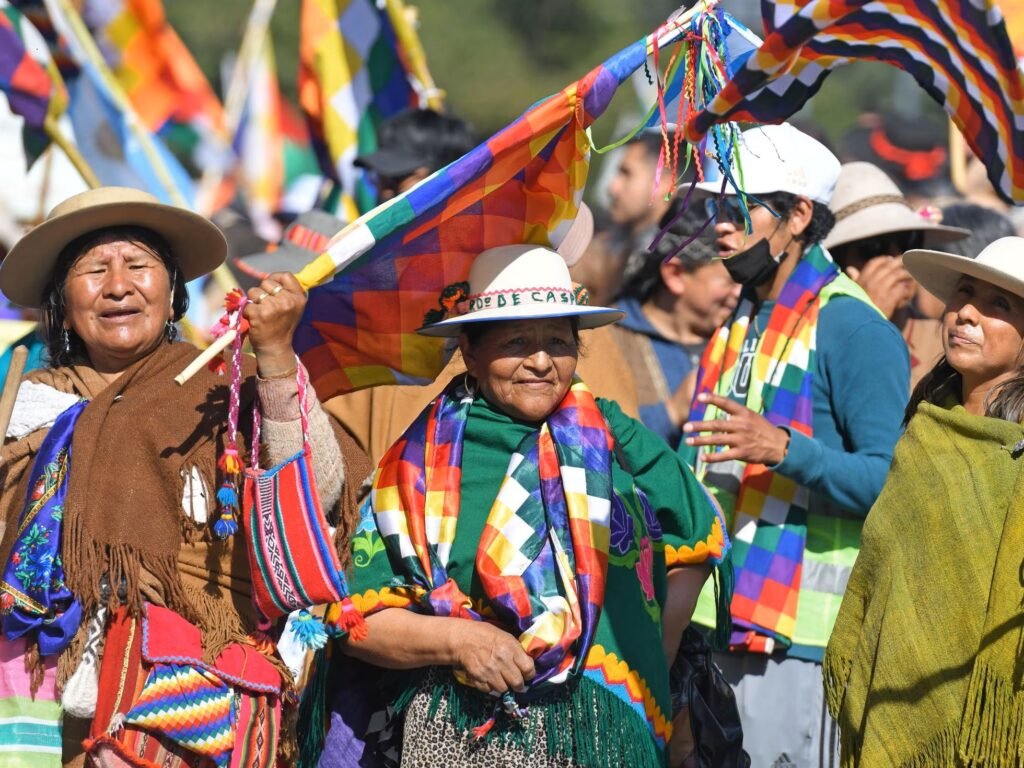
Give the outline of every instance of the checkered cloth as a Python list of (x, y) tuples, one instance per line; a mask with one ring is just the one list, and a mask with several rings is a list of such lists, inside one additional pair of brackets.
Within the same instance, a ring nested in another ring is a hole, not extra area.
[[(735, 463), (741, 477), (733, 517), (733, 558), (737, 580), (730, 610), (735, 627), (747, 630), (741, 643), (752, 649), (765, 646), (756, 636), (765, 634), (788, 646), (794, 632), (807, 525), (808, 489), (760, 464)], [(813, 437), (812, 420), (816, 333), (821, 290), (839, 275), (838, 269), (817, 243), (805, 254), (783, 288), (757, 349), (745, 406), (764, 415), (771, 423)], [(705, 351), (698, 377), (697, 394), (714, 392), (726, 397), (738, 368), (737, 363), (756, 306), (746, 295), (729, 321), (718, 330)], [(718, 409), (695, 399), (690, 418), (694, 421), (729, 417)], [(708, 465), (698, 461), (697, 476), (702, 480)]]
[(779, 123), (799, 111), (820, 88), (830, 72), (849, 63), (875, 60), (906, 71), (947, 113), (986, 168), (990, 182), (1007, 202), (1024, 201), (1024, 81), (999, 6), (1012, 8), (1017, 4), (986, 0), (763, 0), (761, 6), (766, 36), (760, 48), (747, 58), (707, 107), (686, 122), (687, 140), (696, 141), (717, 121)]
[[(613, 492), (611, 476), (613, 437), (590, 391), (577, 379), (558, 407), (538, 430), (527, 436), (512, 457), (504, 480), (488, 516), (476, 556), (476, 570), (489, 603), (501, 625), (512, 631), (535, 660), (537, 675), (529, 686), (563, 683), (579, 670), (590, 647), (604, 600), (612, 504), (621, 502)], [(375, 475), (370, 500), (377, 526), (389, 555), (420, 594), (420, 607), (434, 614), (480, 620), (480, 615), (446, 571), (460, 510), (461, 462), (464, 432), (473, 399), (460, 383), (454, 383), (426, 410), (383, 458)]]

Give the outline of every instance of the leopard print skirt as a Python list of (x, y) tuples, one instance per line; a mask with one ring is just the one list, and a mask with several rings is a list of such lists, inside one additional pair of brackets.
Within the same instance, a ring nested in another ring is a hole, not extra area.
[(544, 719), (535, 712), (528, 716), (524, 724), (533, 733), (529, 750), (517, 744), (494, 738), (475, 745), (469, 733), (459, 729), (450, 721), (448, 695), (443, 696), (436, 712), (430, 717), (431, 703), (435, 686), (443, 681), (437, 669), (431, 669), (410, 702), (405, 712), (401, 766), (405, 768), (435, 768), (442, 766), (461, 768), (576, 768), (578, 764), (568, 758), (548, 755)]

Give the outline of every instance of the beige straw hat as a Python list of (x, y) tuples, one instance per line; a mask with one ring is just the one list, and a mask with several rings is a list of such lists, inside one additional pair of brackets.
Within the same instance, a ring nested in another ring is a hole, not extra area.
[(224, 262), (227, 252), (227, 243), (221, 231), (206, 218), (185, 209), (160, 203), (153, 195), (139, 190), (121, 187), (101, 187), (72, 196), (55, 207), (44, 222), (30, 231), (17, 242), (0, 265), (0, 291), (12, 301), (26, 307), (39, 307), (61, 251), (75, 239), (91, 232), (111, 227), (128, 226), (152, 230), (169, 244), (174, 259), (186, 280), (194, 279), (210, 272)]
[(929, 250), (910, 250), (903, 255), (904, 266), (923, 287), (945, 302), (949, 302), (961, 276), (968, 275), (991, 284), (1024, 298), (1024, 237), (1004, 237), (993, 242), (982, 250), (976, 258)]
[(919, 231), (924, 234), (924, 246), (933, 247), (963, 239), (970, 234), (968, 230), (936, 224), (915, 212), (898, 187), (880, 168), (868, 162), (852, 162), (842, 165), (830, 206), (837, 222), (823, 244), (828, 249), (884, 234)]
[(577, 317), (580, 329), (589, 329), (615, 322), (625, 316), (621, 310), (579, 303), (577, 289), (571, 278), (564, 257), (555, 251), (537, 245), (507, 245), (486, 250), (475, 259), (470, 269), (468, 284), (446, 287), (445, 294), (458, 313), (435, 322), (427, 322), (417, 332), (427, 336), (457, 337), (465, 324), (491, 321)]

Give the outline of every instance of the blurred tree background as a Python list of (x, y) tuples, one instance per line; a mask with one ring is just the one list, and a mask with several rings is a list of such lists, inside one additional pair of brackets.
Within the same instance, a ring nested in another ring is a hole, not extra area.
[[(503, 127), (530, 105), (566, 85), (615, 52), (651, 31), (679, 5), (675, 0), (647, 0), (643, 3), (609, 0), (407, 0), (418, 9), (421, 37), (436, 84), (446, 91), (449, 110), (471, 121), (482, 138)], [(835, 72), (800, 117), (813, 121), (833, 143), (866, 111), (891, 110), (943, 126), (944, 116), (907, 75), (886, 66), (859, 64)], [(221, 91), (220, 68), (223, 57), (237, 50), (252, 0), (219, 0), (215, 5), (201, 0), (168, 0), (165, 5), (168, 17), (216, 87)], [(294, 100), (298, 49), (300, 0), (279, 0), (271, 26), (283, 92)], [(723, 0), (723, 7), (760, 34), (759, 4), (757, 0)], [(636, 109), (637, 101), (620, 94), (607, 119), (598, 122), (597, 141), (608, 141), (622, 111)]]

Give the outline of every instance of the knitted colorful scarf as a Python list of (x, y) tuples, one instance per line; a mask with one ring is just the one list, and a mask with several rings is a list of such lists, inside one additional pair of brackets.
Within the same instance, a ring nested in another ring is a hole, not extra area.
[[(613, 494), (611, 475), (613, 438), (590, 391), (577, 379), (557, 408), (537, 431), (525, 437), (513, 456), (486, 523), (476, 556), (476, 569), (491, 608), (502, 625), (517, 635), (526, 651), (534, 658), (537, 674), (530, 684), (531, 694), (544, 685), (561, 684), (578, 672), (590, 648), (604, 599)], [(421, 607), (433, 614), (478, 620), (482, 617), (446, 571), (460, 509), (461, 462), (464, 433), (473, 398), (460, 383), (449, 386), (383, 457), (375, 476), (370, 500), (381, 536), (393, 561), (401, 563), (405, 575), (420, 594)]]
[[(789, 646), (794, 631), (807, 527), (808, 490), (760, 464), (734, 463), (740, 481), (732, 516), (733, 556), (736, 578), (731, 610), (734, 625), (748, 631), (735, 633), (734, 640), (753, 650), (766, 649), (764, 635)], [(771, 423), (812, 437), (812, 390), (816, 351), (816, 331), (822, 288), (839, 276), (839, 270), (817, 243), (806, 252), (784, 286), (757, 347), (745, 406), (764, 415)], [(697, 394), (712, 392), (725, 396), (730, 391), (739, 356), (756, 308), (749, 295), (744, 297), (731, 319), (718, 330), (705, 351), (698, 377)], [(694, 399), (690, 420), (728, 418), (720, 410)], [(697, 461), (697, 477), (703, 481), (709, 469), (706, 463)], [(719, 497), (728, 514), (728, 498)]]

